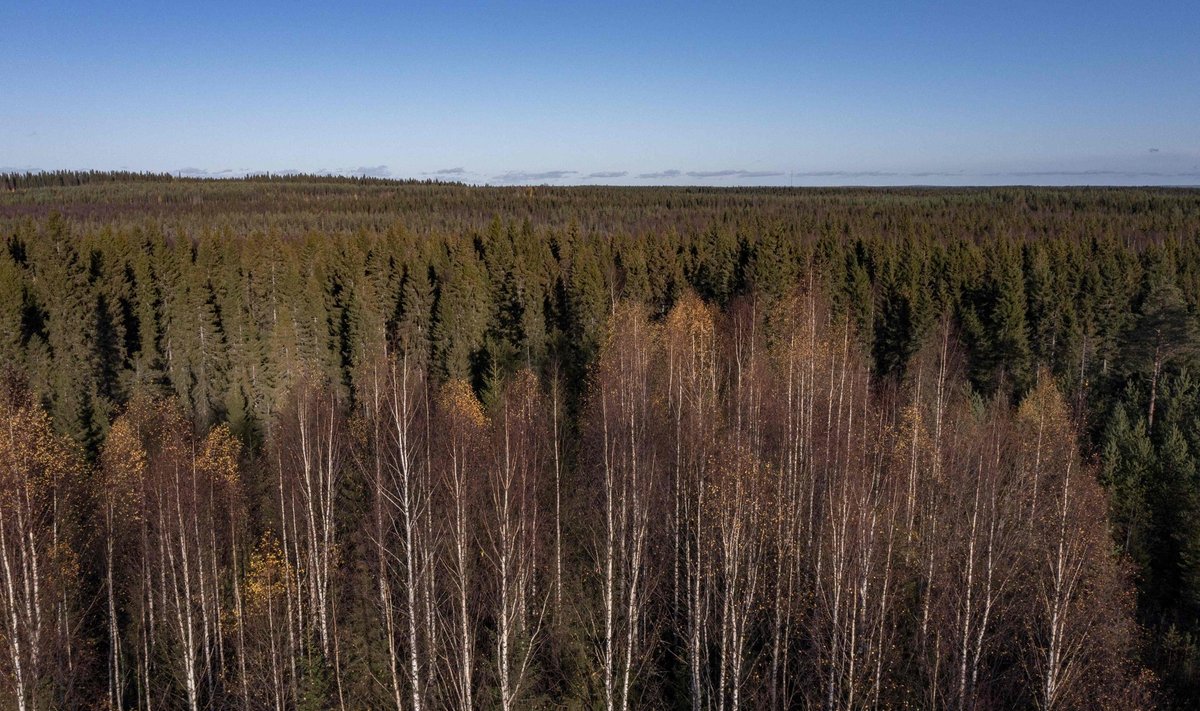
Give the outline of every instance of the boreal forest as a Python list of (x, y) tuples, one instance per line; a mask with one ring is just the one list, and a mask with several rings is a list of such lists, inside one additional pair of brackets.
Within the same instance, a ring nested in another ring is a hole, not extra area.
[(339, 709), (1196, 709), (1200, 692), (1200, 189), (1116, 188), (885, 189), (505, 187), (292, 175), (209, 181), (129, 172), (0, 175), (0, 707), (16, 709)]

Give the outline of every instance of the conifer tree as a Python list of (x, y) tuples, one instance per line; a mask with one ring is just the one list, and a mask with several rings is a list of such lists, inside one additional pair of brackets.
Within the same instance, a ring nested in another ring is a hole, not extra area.
[(612, 308), (611, 296), (607, 289), (600, 263), (600, 258), (591, 242), (582, 238), (577, 238), (573, 246), (566, 287), (568, 327), (567, 334), (573, 347), (572, 360), (573, 372), (580, 375), (593, 360), (599, 347), (602, 330), (606, 317)]
[(990, 333), (988, 358), (992, 363), (993, 373), (1001, 369), (1009, 379), (1015, 391), (1021, 393), (1030, 385), (1033, 372), (1026, 317), (1027, 309), (1023, 277), (1020, 264), (1020, 256), (1013, 244), (1002, 242), (996, 252), (996, 262), (992, 267), (992, 305), (989, 322)]
[(40, 364), (47, 389), (43, 394), (57, 428), (94, 454), (107, 426), (107, 413), (97, 391), (97, 370), (95, 296), (89, 283), (87, 265), (76, 249), (66, 223), (52, 218), (48, 223), (45, 238), (35, 243), (37, 306), (43, 317), (45, 343), (44, 362)]
[(446, 379), (459, 378), (475, 380), (482, 374), (474, 369), (484, 343), (484, 334), (492, 308), (492, 296), (485, 269), (471, 243), (465, 240), (457, 240), (450, 243), (437, 270), (438, 289), (433, 309), (432, 330), (434, 361), (439, 376)]
[(11, 366), (20, 364), (23, 360), (22, 339), (23, 332), (22, 313), (24, 302), (24, 286), (21, 271), (5, 250), (0, 249), (0, 359)]

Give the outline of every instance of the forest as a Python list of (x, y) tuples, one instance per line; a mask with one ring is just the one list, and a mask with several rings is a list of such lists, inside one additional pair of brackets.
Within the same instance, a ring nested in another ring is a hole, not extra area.
[(479, 187), (453, 183), (295, 175), (205, 180), (151, 174), (62, 172), (0, 175), (0, 706), (17, 709), (906, 709), (1192, 709), (1200, 700), (1200, 188), (895, 188)]

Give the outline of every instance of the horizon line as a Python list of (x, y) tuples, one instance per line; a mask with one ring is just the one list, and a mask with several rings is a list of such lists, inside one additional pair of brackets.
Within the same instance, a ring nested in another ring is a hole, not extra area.
[(706, 179), (711, 182), (602, 182), (607, 179), (626, 176), (610, 175), (590, 179), (585, 175), (575, 178), (560, 174), (578, 174), (574, 171), (554, 171), (558, 176), (541, 179), (467, 179), (454, 177), (466, 172), (460, 169), (428, 172), (412, 176), (393, 174), (383, 166), (381, 175), (357, 170), (233, 170), (211, 171), (193, 168), (185, 168), (169, 171), (122, 169), (49, 169), (0, 166), (0, 177), (30, 177), (40, 175), (99, 175), (152, 177), (195, 182), (248, 181), (292, 178), (341, 179), (386, 184), (437, 184), (451, 186), (494, 188), (562, 188), (575, 187), (654, 188), (699, 188), (729, 190), (761, 188), (785, 188), (808, 189), (834, 188), (883, 189), (923, 188), (963, 189), (980, 188), (1157, 188), (1198, 189), (1200, 183), (1171, 183), (1167, 182), (1125, 183), (1091, 182), (1069, 183), (1004, 182), (958, 183), (918, 182), (908, 183), (864, 183), (842, 182), (795, 184), (796, 180), (819, 178), (918, 177), (935, 175), (946, 178), (1061, 177), (1117, 177), (1200, 178), (1200, 172), (1160, 173), (1132, 171), (1011, 171), (980, 173), (873, 171), (811, 171), (777, 172), (762, 177), (787, 177), (788, 181), (722, 185), (710, 181), (740, 177), (737, 171), (673, 171), (671, 176), (630, 175), (629, 180), (652, 181), (685, 176)]

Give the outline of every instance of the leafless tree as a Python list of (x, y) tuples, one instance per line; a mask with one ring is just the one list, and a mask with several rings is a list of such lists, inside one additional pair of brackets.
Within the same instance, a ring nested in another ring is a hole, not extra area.
[(299, 654), (309, 654), (310, 641), (320, 655), (318, 664), (328, 667), (332, 673), (340, 707), (344, 706), (340, 664), (340, 650), (337, 634), (336, 583), (341, 545), (338, 527), (339, 484), (345, 472), (349, 441), (345, 432), (345, 415), (336, 395), (312, 375), (298, 383), (274, 433), (279, 503), (278, 528), (283, 553), (293, 577), (287, 586), (291, 665), (296, 668)]
[(649, 548), (652, 509), (660, 488), (658, 471), (661, 461), (653, 428), (659, 414), (653, 408), (660, 398), (654, 391), (654, 368), (658, 352), (658, 336), (641, 307), (622, 302), (617, 308), (598, 362), (588, 425), (592, 445), (590, 461), (600, 487), (598, 504), (602, 507), (602, 520), (597, 527), (596, 558), (600, 588), (602, 640), (597, 653), (603, 673), (605, 708), (628, 709), (631, 703), (630, 694), (647, 647), (645, 616), (655, 575), (650, 571)]
[(452, 381), (443, 386), (438, 398), (434, 429), (437, 440), (433, 464), (438, 485), (438, 516), (448, 521), (442, 566), (449, 603), (442, 608), (442, 617), (447, 639), (446, 647), (450, 669), (446, 670), (450, 697), (457, 708), (468, 710), (475, 707), (478, 658), (478, 616), (479, 552), (480, 546), (478, 512), (484, 502), (483, 479), (486, 463), (484, 452), (488, 422), (480, 405), (468, 384), (462, 381)]
[(505, 388), (491, 426), (487, 484), (488, 507), (485, 522), (485, 572), (491, 592), (490, 609), (495, 639), (493, 672), (499, 694), (498, 706), (506, 710), (519, 707), (546, 617), (550, 596), (542, 562), (542, 537), (547, 527), (547, 516), (540, 496), (547, 477), (549, 428), (546, 421), (546, 406), (535, 376), (527, 371), (520, 371)]

